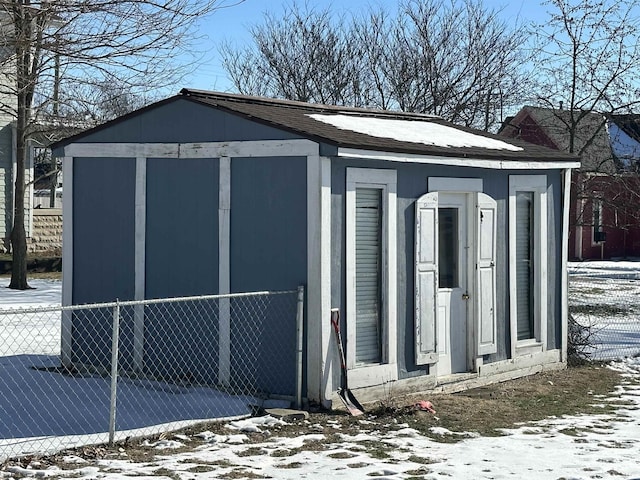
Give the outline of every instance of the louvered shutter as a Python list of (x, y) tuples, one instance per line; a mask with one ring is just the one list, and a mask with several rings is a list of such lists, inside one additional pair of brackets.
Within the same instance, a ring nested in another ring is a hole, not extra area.
[(516, 286), (517, 318), (517, 340), (526, 340), (534, 337), (533, 293), (534, 285), (533, 277), (534, 269), (533, 242), (534, 236), (533, 222), (534, 218), (534, 193), (527, 191), (517, 191), (516, 196), (516, 224), (515, 228), (516, 240)]
[(434, 192), (423, 195), (416, 202), (415, 255), (415, 319), (416, 361), (417, 365), (431, 364), (437, 362), (438, 356), (437, 352), (436, 329), (438, 274), (437, 266), (438, 250), (438, 237), (437, 233), (438, 217), (438, 192)]
[(382, 190), (374, 188), (357, 188), (356, 193), (356, 230), (355, 234), (356, 252), (356, 275), (355, 279), (356, 295), (356, 345), (355, 358), (356, 364), (371, 364), (380, 363), (382, 359), (381, 336), (381, 279), (382, 235)]
[(476, 311), (477, 350), (479, 355), (497, 353), (496, 337), (497, 333), (495, 308), (496, 302), (496, 270), (495, 266), (496, 254), (496, 218), (497, 206), (494, 199), (483, 193), (477, 193), (476, 217), (478, 238), (476, 240), (477, 249), (476, 292)]

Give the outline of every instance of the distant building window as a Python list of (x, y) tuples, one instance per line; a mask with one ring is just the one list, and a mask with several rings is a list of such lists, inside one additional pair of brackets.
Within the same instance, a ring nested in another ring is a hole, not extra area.
[(602, 198), (594, 197), (592, 201), (592, 229), (593, 243), (600, 243), (606, 240), (606, 235), (603, 231), (602, 217), (603, 203)]

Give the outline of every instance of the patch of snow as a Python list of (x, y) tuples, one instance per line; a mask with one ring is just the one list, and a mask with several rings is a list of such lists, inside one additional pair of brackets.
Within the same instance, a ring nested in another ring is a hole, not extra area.
[(407, 427), (403, 428), (400, 429), (395, 432), (396, 435), (400, 435), (404, 436), (415, 437), (420, 436), (420, 432), (418, 430), (411, 428)]
[(87, 463), (87, 460), (86, 460), (81, 457), (74, 455), (66, 455), (65, 457), (64, 455), (62, 460), (64, 463), (73, 464), (83, 464)]
[(38, 478), (59, 477), (63, 471), (58, 467), (54, 466), (43, 469), (24, 468), (17, 466), (10, 466), (5, 469), (8, 471), (27, 478)]
[(252, 433), (250, 432), (258, 433), (263, 430), (259, 427), (270, 426), (288, 425), (287, 423), (270, 415), (258, 417), (252, 417), (245, 419), (231, 422), (225, 426), (229, 429)]
[(32, 288), (27, 290), (19, 290), (9, 289), (8, 286), (10, 279), (6, 278), (5, 285), (0, 284), (0, 304), (2, 309), (9, 308), (25, 308), (38, 307), (57, 306), (61, 305), (61, 281), (56, 279), (29, 279), (28, 282)]
[(162, 439), (156, 442), (151, 442), (147, 440), (143, 441), (142, 445), (144, 446), (161, 450), (170, 449), (176, 449), (184, 447), (184, 444), (181, 442), (173, 440)]
[(429, 429), (433, 434), (442, 436), (449, 435), (454, 435), (454, 432), (451, 431), (443, 427), (432, 427)]
[(225, 443), (238, 445), (236, 444), (242, 444), (248, 441), (249, 441), (249, 437), (247, 435), (243, 434), (237, 434), (235, 435), (229, 435)]
[(400, 141), (442, 147), (452, 147), (461, 148), (468, 147), (483, 148), (496, 150), (522, 151), (523, 148), (510, 144), (504, 141), (490, 138), (463, 131), (456, 128), (429, 121), (411, 120), (404, 120), (389, 118), (368, 117), (339, 114), (330, 115), (324, 114), (312, 114), (308, 115), (315, 120), (331, 125), (342, 130), (348, 130), (367, 135), (380, 138), (388, 138)]

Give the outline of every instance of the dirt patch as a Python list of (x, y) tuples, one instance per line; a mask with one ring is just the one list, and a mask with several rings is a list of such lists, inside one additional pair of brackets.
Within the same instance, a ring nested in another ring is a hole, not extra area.
[[(30, 253), (27, 254), (27, 270), (30, 276), (34, 278), (58, 278), (61, 274), (62, 264), (61, 251), (53, 251)], [(12, 254), (0, 254), (0, 276), (10, 276), (12, 267)]]

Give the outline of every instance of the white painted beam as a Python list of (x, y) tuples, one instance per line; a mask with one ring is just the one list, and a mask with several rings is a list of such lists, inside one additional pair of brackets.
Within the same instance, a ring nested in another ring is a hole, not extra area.
[[(73, 299), (73, 157), (65, 157), (62, 164), (63, 170), (63, 177), (66, 181), (63, 196), (63, 242), (62, 265), (62, 275), (63, 279), (62, 288), (62, 306), (72, 305)], [(61, 321), (61, 363), (66, 366), (71, 366), (72, 328), (72, 311), (63, 311)]]
[(436, 156), (389, 152), (370, 150), (347, 148), (338, 148), (338, 157), (388, 161), (406, 163), (413, 163), (455, 166), (484, 168), (506, 170), (517, 170), (556, 169), (575, 168), (580, 166), (579, 161), (540, 161), (518, 160), (500, 160), (469, 158)]
[(563, 200), (562, 232), (561, 255), (561, 336), (561, 361), (566, 362), (568, 350), (568, 290), (569, 286), (568, 277), (568, 256), (569, 220), (570, 204), (571, 182), (572, 173), (571, 169), (566, 169), (563, 173), (564, 177)]
[[(143, 156), (136, 157), (135, 180), (135, 209), (134, 213), (135, 217), (134, 228), (134, 266), (134, 300), (144, 300), (146, 295), (146, 175), (147, 159)], [(143, 304), (134, 305), (134, 369), (140, 373), (143, 368), (145, 308)]]
[[(230, 243), (231, 239), (230, 228), (231, 200), (231, 157), (222, 157), (219, 161), (219, 207), (218, 211), (219, 233), (218, 258), (219, 294), (230, 294)], [(230, 323), (230, 299), (223, 298), (218, 301), (219, 317), (218, 380), (221, 385), (229, 385), (231, 376)]]
[(309, 140), (301, 139), (297, 140), (236, 141), (232, 142), (171, 143), (74, 143), (65, 147), (65, 156), (89, 158), (105, 157), (112, 158), (135, 158), (141, 154), (147, 158), (210, 158), (233, 157), (271, 157), (294, 156), (306, 157), (318, 153), (318, 144)]
[(327, 392), (332, 386), (328, 380), (331, 376), (328, 359), (331, 328), (330, 323), (331, 267), (330, 263), (331, 247), (331, 160), (326, 157), (321, 157), (317, 154), (307, 156), (307, 286), (306, 291), (307, 313), (307, 397), (311, 400), (323, 402), (328, 398)]

